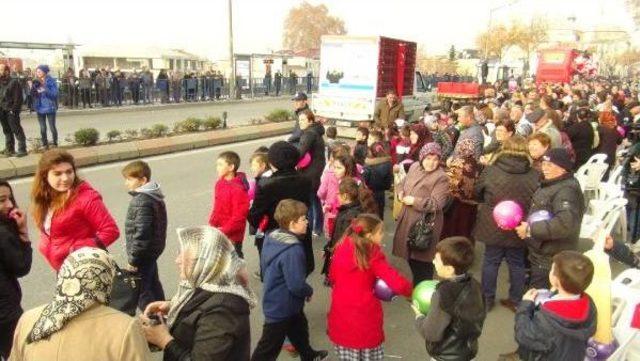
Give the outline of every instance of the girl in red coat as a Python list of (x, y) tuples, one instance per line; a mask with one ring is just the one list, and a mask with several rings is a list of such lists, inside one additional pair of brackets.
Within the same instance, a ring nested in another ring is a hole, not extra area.
[(383, 313), (380, 300), (375, 297), (373, 290), (376, 279), (381, 279), (398, 295), (409, 297), (412, 291), (411, 283), (388, 264), (381, 248), (383, 233), (383, 223), (375, 214), (362, 214), (355, 218), (334, 251), (329, 273), (329, 279), (332, 285), (331, 305), (328, 317), (328, 334), (330, 339), (334, 344), (340, 361), (352, 360), (383, 360), (384, 356), (382, 343), (384, 342), (383, 321)]
[(115, 222), (103, 202), (101, 195), (85, 181), (81, 180), (77, 175), (73, 156), (64, 150), (54, 149), (44, 153), (40, 159), (31, 190), (33, 217), (40, 232), (40, 239), (39, 250), (54, 270), (58, 271), (66, 257), (75, 250), (86, 246), (103, 248), (112, 244), (119, 236), (119, 231)]

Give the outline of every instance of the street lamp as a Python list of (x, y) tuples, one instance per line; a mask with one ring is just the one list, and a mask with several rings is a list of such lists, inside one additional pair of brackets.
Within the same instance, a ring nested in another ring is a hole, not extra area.
[(503, 8), (511, 6), (520, 1), (521, 0), (511, 0), (505, 4), (492, 8), (489, 11), (489, 16), (488, 27), (485, 39), (485, 45), (484, 58), (486, 62), (488, 59), (488, 47), (489, 39), (492, 23), (493, 12)]
[(235, 86), (236, 88), (235, 71), (234, 49), (233, 42), (233, 34), (232, 11), (232, 0), (228, 0), (228, 12), (229, 38), (228, 43), (229, 41), (229, 57), (231, 68), (231, 72), (229, 80), (229, 97), (230, 99), (235, 96)]

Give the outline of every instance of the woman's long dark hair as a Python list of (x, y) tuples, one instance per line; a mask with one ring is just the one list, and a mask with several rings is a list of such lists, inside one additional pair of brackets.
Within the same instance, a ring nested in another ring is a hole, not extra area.
[[(0, 179), (0, 187), (7, 187), (10, 191), (10, 197), (9, 197), (12, 203), (14, 208), (18, 207), (16, 202), (15, 199), (13, 190), (11, 186), (6, 180), (2, 179)], [(0, 222), (13, 225), (15, 227), (17, 227), (15, 220), (9, 217), (3, 216), (5, 215), (0, 215)]]

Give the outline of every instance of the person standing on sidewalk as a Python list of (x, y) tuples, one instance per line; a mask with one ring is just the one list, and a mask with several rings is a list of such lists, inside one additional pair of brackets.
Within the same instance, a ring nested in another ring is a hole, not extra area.
[(36, 79), (30, 84), (31, 92), (34, 98), (34, 108), (37, 114), (40, 127), (42, 145), (47, 150), (49, 145), (47, 138), (47, 122), (48, 122), (52, 135), (53, 146), (58, 147), (58, 135), (56, 125), (56, 115), (58, 107), (58, 87), (54, 78), (49, 75), (50, 69), (48, 65), (39, 65), (36, 69)]
[(91, 99), (91, 94), (92, 82), (91, 77), (88, 71), (83, 68), (80, 72), (79, 82), (79, 86), (81, 98), (83, 106), (83, 109), (87, 107), (92, 108)]
[[(10, 67), (4, 64), (0, 64), (0, 122), (5, 138), (5, 149), (2, 153), (6, 156), (11, 156), (15, 155), (21, 157), (27, 155), (25, 134), (20, 122), (20, 113), (23, 99), (22, 88), (19, 79), (10, 77)], [(15, 153), (15, 143), (16, 139), (18, 143), (18, 154)]]

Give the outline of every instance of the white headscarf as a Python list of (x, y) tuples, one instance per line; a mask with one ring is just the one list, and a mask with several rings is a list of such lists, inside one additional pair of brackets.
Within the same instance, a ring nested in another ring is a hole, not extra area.
[(53, 301), (46, 305), (27, 338), (27, 344), (48, 338), (53, 334), (59, 331), (72, 319), (96, 304), (108, 304), (115, 273), (115, 263), (111, 256), (103, 250), (95, 248), (83, 247), (70, 254), (63, 263), (58, 273), (57, 278), (56, 292)]
[(172, 300), (167, 322), (170, 328), (175, 321), (181, 309), (191, 298), (197, 288), (212, 292), (233, 294), (244, 298), (252, 308), (256, 305), (256, 297), (249, 287), (238, 279), (238, 272), (245, 267), (245, 261), (238, 256), (231, 242), (218, 229), (208, 226), (181, 228), (177, 229), (182, 255), (189, 255), (191, 261), (183, 260), (186, 279), (180, 281), (177, 293)]

